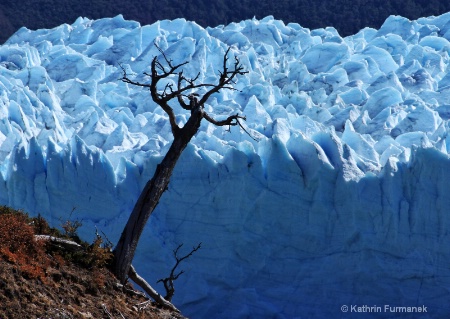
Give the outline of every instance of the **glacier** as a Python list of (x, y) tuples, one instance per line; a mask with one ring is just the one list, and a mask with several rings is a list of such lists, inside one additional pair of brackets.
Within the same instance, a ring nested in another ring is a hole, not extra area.
[[(96, 20), (78, 18), (73, 24), (33, 31), (22, 27), (0, 49), (0, 203), (47, 217), (54, 226), (69, 218), (82, 221), (81, 237), (92, 238), (97, 227), (113, 242), (117, 241), (139, 193), (173, 140), (167, 115), (152, 101), (148, 91), (121, 82), (122, 67), (140, 81), (146, 81), (152, 57), (160, 55), (154, 42), (176, 63), (190, 61), (184, 68), (185, 75), (199, 75), (199, 81), (212, 82), (218, 79), (223, 55), (229, 46), (250, 73), (236, 80), (237, 91), (221, 91), (208, 100), (207, 111), (218, 118), (238, 113), (246, 116), (245, 129), (223, 128), (204, 122), (178, 163), (168, 188), (142, 235), (134, 263), (137, 270), (161, 292), (156, 280), (165, 277), (174, 263), (172, 250), (182, 243), (188, 247), (202, 242), (202, 248), (181, 267), (187, 272), (177, 281), (174, 302), (184, 314), (193, 318), (407, 318), (443, 318), (450, 312), (450, 230), (448, 182), (450, 178), (449, 133), (450, 105), (450, 14), (413, 20), (391, 15), (379, 30), (368, 28), (344, 38), (332, 27), (313, 30), (267, 17), (206, 29), (183, 19), (161, 21), (143, 26), (120, 16)], [(386, 305), (402, 307), (425, 306), (427, 313), (355, 313), (351, 307)], [(178, 123), (184, 123), (190, 115), (175, 105)], [(349, 306), (349, 313), (341, 312), (344, 305)]]

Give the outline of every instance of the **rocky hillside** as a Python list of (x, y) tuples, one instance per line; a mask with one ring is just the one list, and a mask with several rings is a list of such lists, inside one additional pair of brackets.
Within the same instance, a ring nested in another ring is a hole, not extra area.
[[(34, 319), (41, 318), (64, 319), (80, 318), (131, 319), (180, 319), (184, 317), (179, 314), (158, 308), (141, 293), (133, 289), (130, 284), (123, 288), (105, 266), (108, 256), (103, 249), (99, 241), (90, 245), (86, 245), (83, 254), (68, 252), (61, 248), (41, 241), (36, 241), (34, 235), (39, 231), (46, 233), (56, 232), (50, 229), (45, 221), (39, 218), (29, 218), (24, 214), (0, 206), (0, 319)], [(77, 223), (65, 223), (65, 230), (71, 231)]]

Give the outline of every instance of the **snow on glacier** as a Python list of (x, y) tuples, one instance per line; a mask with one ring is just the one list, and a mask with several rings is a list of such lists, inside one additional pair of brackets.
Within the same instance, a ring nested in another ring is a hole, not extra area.
[[(427, 306), (426, 318), (439, 318), (449, 314), (450, 276), (450, 231), (448, 182), (450, 178), (449, 141), (450, 97), (450, 13), (413, 21), (392, 15), (379, 30), (368, 28), (343, 39), (334, 28), (312, 30), (266, 17), (206, 29), (186, 20), (160, 21), (146, 27), (119, 17), (98, 20), (80, 19), (49, 30), (19, 29), (0, 49), (0, 204), (21, 208), (33, 214), (42, 213), (56, 225), (69, 217), (83, 220), (82, 236), (93, 237), (95, 225), (116, 242), (138, 195), (167, 150), (172, 139), (167, 115), (152, 102), (148, 91), (121, 82), (122, 67), (141, 81), (146, 81), (151, 59), (160, 54), (153, 43), (157, 43), (175, 63), (190, 61), (183, 72), (205, 82), (217, 81), (225, 50), (232, 45), (231, 54), (237, 56), (250, 73), (236, 80), (237, 91), (222, 91), (212, 96), (205, 109), (219, 119), (237, 112), (247, 117), (244, 130), (223, 128), (205, 122), (180, 159), (169, 186), (142, 237), (135, 260), (136, 268), (153, 284), (173, 266), (172, 249), (182, 242), (188, 247), (202, 241), (202, 248), (183, 265), (187, 273), (179, 278), (174, 301), (186, 315), (196, 318), (353, 318), (355, 314), (341, 314), (341, 305)], [(186, 122), (189, 114), (174, 104), (179, 124)], [(379, 317), (398, 318), (399, 314), (383, 313)]]

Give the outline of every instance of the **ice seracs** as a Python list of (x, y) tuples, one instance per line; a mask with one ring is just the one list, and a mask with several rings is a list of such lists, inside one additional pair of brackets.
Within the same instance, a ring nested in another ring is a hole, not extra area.
[[(188, 275), (180, 277), (174, 301), (186, 315), (201, 318), (260, 318), (341, 317), (339, 306), (351, 303), (366, 304), (427, 305), (430, 319), (448, 315), (449, 241), (450, 219), (446, 211), (450, 204), (447, 184), (450, 177), (448, 122), (450, 118), (450, 13), (413, 21), (392, 15), (379, 30), (368, 28), (343, 39), (334, 28), (310, 30), (293, 23), (287, 24), (269, 17), (205, 29), (184, 19), (159, 21), (147, 26), (118, 17), (93, 21), (83, 17), (53, 29), (32, 31), (22, 27), (0, 49), (0, 203), (21, 208), (33, 214), (42, 213), (56, 224), (69, 216), (75, 206), (74, 216), (83, 221), (82, 236), (93, 236), (94, 224), (116, 241), (139, 193), (170, 145), (171, 137), (167, 115), (152, 102), (148, 91), (120, 82), (123, 70), (145, 83), (151, 59), (159, 54), (154, 42), (176, 63), (188, 61), (184, 71), (204, 82), (214, 82), (218, 78), (224, 52), (229, 46), (250, 72), (235, 83), (236, 91), (223, 91), (212, 96), (205, 107), (218, 118), (237, 113), (247, 115), (245, 130), (220, 128), (205, 123), (181, 157), (170, 184), (150, 222), (140, 244), (135, 267), (152, 282), (165, 276), (172, 263), (171, 251), (181, 243), (192, 245), (202, 242), (202, 249), (185, 265)], [(185, 123), (188, 113), (175, 105), (178, 123)]]

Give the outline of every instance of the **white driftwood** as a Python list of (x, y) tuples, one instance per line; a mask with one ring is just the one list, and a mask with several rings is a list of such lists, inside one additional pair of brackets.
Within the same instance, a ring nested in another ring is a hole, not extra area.
[(164, 307), (179, 313), (180, 311), (170, 302), (166, 300), (153, 288), (140, 276), (137, 273), (133, 266), (131, 264), (129, 272), (129, 278), (132, 280), (144, 290), (147, 294), (159, 304)]
[(73, 241), (68, 240), (52, 236), (46, 235), (35, 235), (35, 240), (39, 241), (42, 240), (48, 241), (54, 244), (55, 244), (59, 245), (68, 250), (73, 251), (79, 251), (83, 250), (83, 247), (77, 243)]

